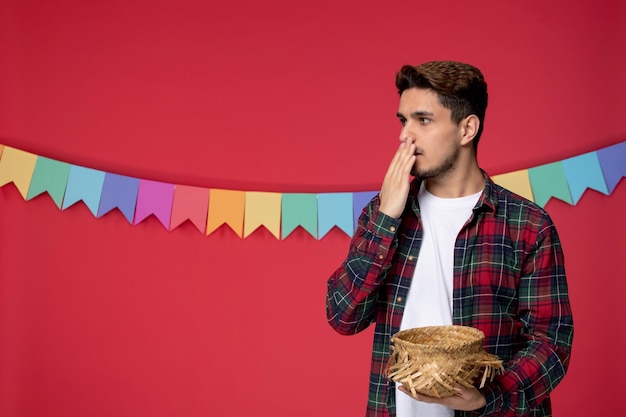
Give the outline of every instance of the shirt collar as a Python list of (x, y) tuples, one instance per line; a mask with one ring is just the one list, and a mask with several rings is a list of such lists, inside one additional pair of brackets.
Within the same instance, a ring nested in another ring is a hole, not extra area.
[[(496, 189), (495, 190), (496, 185), (488, 174), (481, 168), (481, 171), (485, 179), (485, 185), (482, 193), (476, 205), (473, 210), (476, 211), (490, 211), (495, 212), (498, 205), (498, 199)], [(410, 186), (409, 203), (415, 212), (419, 214), (419, 206), (417, 202), (417, 197), (422, 181), (420, 178), (414, 178)]]

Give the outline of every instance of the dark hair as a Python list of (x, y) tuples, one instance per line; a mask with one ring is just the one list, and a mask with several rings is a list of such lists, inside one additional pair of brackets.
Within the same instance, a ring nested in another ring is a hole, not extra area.
[(437, 94), (440, 104), (451, 111), (451, 120), (458, 124), (462, 119), (472, 114), (476, 115), (480, 121), (479, 129), (473, 141), (476, 148), (484, 126), (484, 121), (488, 100), (487, 85), (482, 74), (478, 68), (464, 63), (448, 61), (433, 61), (416, 66), (404, 65), (396, 75), (396, 86), (400, 95), (404, 90), (412, 88), (429, 89)]

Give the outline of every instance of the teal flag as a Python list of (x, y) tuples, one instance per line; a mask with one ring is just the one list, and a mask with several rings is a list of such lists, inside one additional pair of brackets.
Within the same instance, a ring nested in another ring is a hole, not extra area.
[(562, 161), (564, 170), (566, 176), (573, 201), (573, 204), (577, 204), (579, 200), (587, 188), (590, 188), (608, 195), (609, 193), (604, 178), (601, 166), (596, 152), (591, 152), (571, 158)]
[(66, 188), (71, 166), (70, 164), (39, 156), (36, 163), (27, 196), (26, 200), (29, 200), (47, 191), (59, 209), (61, 208)]
[(65, 195), (63, 202), (62, 209), (66, 209), (77, 202), (81, 200), (85, 203), (96, 218), (105, 176), (105, 172), (88, 168), (72, 165), (70, 170)]
[(562, 162), (556, 162), (528, 169), (529, 178), (535, 201), (539, 206), (544, 207), (551, 197), (555, 197), (572, 205), (573, 203)]
[(318, 238), (320, 239), (330, 231), (335, 225), (349, 236), (352, 236), (354, 232), (353, 225), (353, 206), (352, 193), (326, 193), (324, 194), (318, 194)]
[(282, 238), (283, 240), (299, 226), (301, 227), (314, 237), (317, 238), (318, 219), (317, 204), (317, 194), (291, 193), (286, 193), (282, 195), (282, 218), (281, 231)]

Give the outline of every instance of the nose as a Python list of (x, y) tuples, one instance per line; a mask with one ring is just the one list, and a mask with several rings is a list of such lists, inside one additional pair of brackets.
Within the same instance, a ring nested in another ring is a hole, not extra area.
[(406, 143), (410, 143), (415, 142), (415, 136), (410, 128), (410, 123), (408, 120), (402, 127), (401, 132), (400, 130), (399, 140), (402, 142)]
[(404, 143), (411, 143), (415, 142), (415, 138), (414, 135), (413, 135), (405, 129), (403, 128), (399, 136), (399, 140)]

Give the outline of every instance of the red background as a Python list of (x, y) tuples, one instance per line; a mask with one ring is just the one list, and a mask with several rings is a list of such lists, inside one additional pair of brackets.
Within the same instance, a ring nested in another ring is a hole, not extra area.
[[(377, 189), (398, 141), (397, 99), (392, 76), (401, 65), (436, 59), (463, 60), (481, 67), (488, 81), (491, 100), (479, 153), (480, 164), (493, 175), (549, 163), (626, 140), (623, 117), (626, 88), (626, 5), (623, 1), (481, 2), (351, 1), (155, 1), (1, 0), (0, 5), (0, 143), (62, 161), (135, 177), (203, 187), (284, 192), (366, 191)], [(97, 220), (81, 202), (61, 212), (47, 195), (25, 202), (13, 184), (0, 188), (0, 417), (65, 416), (348, 416), (364, 414), (372, 331), (349, 338), (336, 335), (325, 322), (324, 302), (326, 279), (347, 253), (349, 238), (336, 228), (319, 241), (300, 229), (281, 241), (262, 228), (243, 240), (225, 226), (206, 237), (188, 223), (168, 233), (154, 217), (132, 227), (117, 210)], [(575, 207), (554, 199), (546, 205), (562, 236), (576, 326), (575, 344), (570, 372), (554, 394), (555, 416), (609, 415), (621, 409), (618, 388), (624, 385), (622, 305), (625, 291), (624, 276), (626, 186), (623, 180), (609, 197), (589, 190)]]

